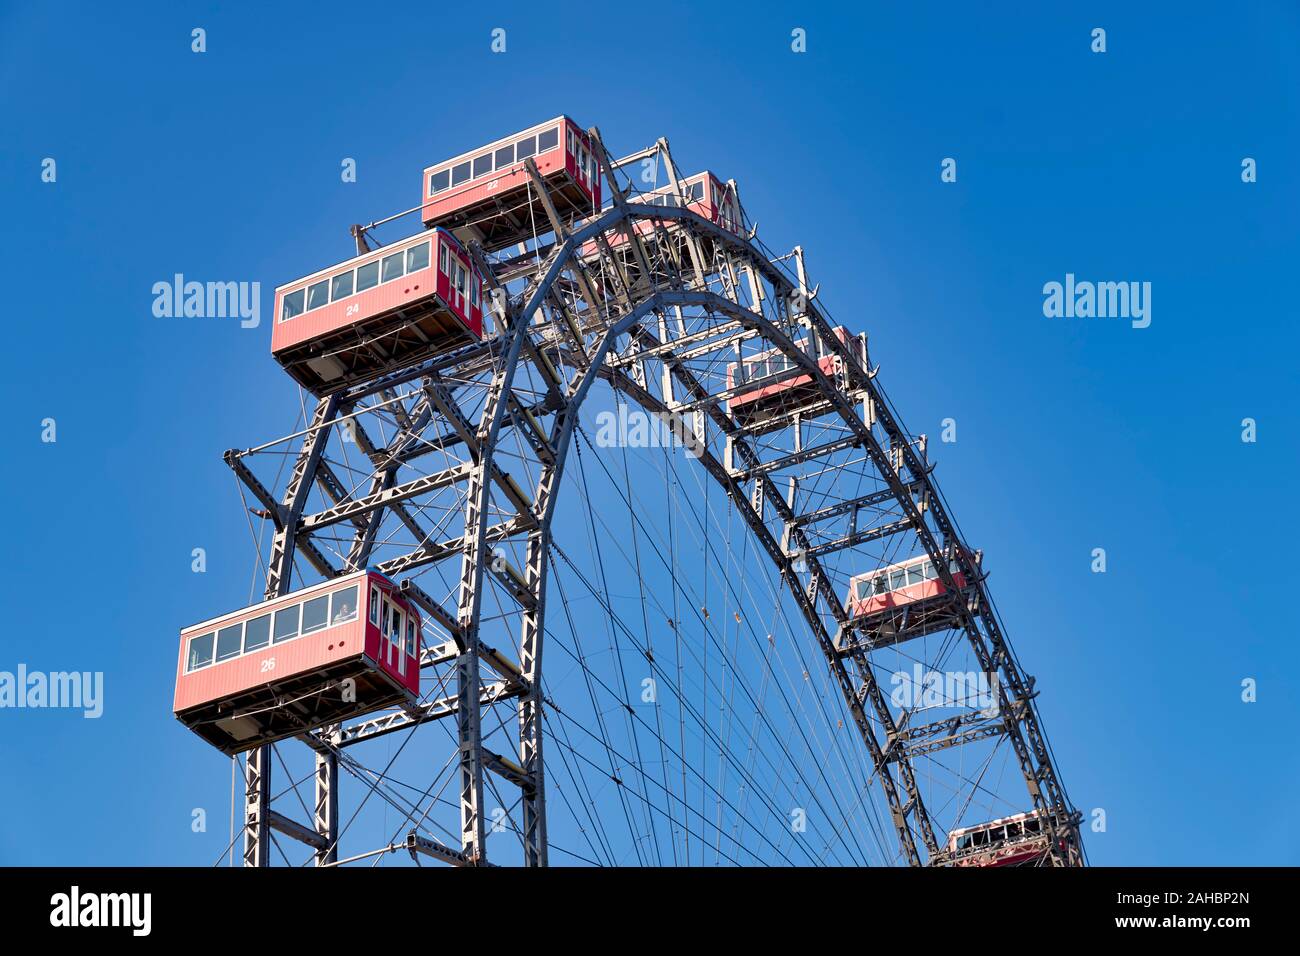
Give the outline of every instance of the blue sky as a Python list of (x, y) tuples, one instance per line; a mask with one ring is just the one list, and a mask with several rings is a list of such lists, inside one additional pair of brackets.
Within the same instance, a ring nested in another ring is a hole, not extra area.
[[(958, 420), (958, 442), (930, 445), (941, 483), (967, 537), (995, 559), (990, 583), (1017, 653), (1042, 690), (1040, 704), (1068, 789), (1081, 809), (1105, 808), (1108, 831), (1087, 836), (1094, 864), (1300, 864), (1293, 730), (1299, 720), (1287, 542), (1295, 537), (1297, 184), (1300, 11), (1283, 2), (1194, 10), (1178, 4), (890, 4), (810, 10), (786, 4), (614, 5), (568, 20), (565, 6), (480, 14), (470, 5), (271, 5), (151, 4), (124, 15), (93, 4), (1, 4), (0, 16), (0, 206), (5, 214), (7, 400), (4, 417), (8, 552), (0, 668), (103, 670), (106, 714), (94, 722), (70, 712), (0, 712), (0, 863), (211, 863), (225, 835), (191, 836), (190, 808), (225, 816), (229, 764), (183, 731), (169, 715), (177, 627), (245, 602), (253, 557), (223, 450), (289, 432), (298, 392), (269, 357), (269, 326), (244, 330), (231, 320), (154, 318), (150, 287), (173, 276), (260, 281), (267, 316), (274, 286), (351, 254), (347, 227), (415, 206), (423, 166), (562, 112), (598, 127), (616, 155), (668, 137), (681, 164), (737, 178), (748, 213), (773, 249), (800, 244), (835, 316), (866, 332), (884, 384), (911, 430), (937, 435), (944, 417)], [(1042, 285), (1065, 278), (1151, 282), (1152, 325), (1043, 317)], [(209, 573), (190, 573), (190, 550), (207, 548)], [(489, 52), (492, 28), (507, 29), (507, 54)], [(792, 28), (807, 29), (807, 54), (790, 52)], [(191, 53), (190, 30), (206, 28), (208, 52)], [(1107, 53), (1089, 51), (1092, 28), (1107, 29)], [(1107, 574), (1089, 572), (1094, 547), (1108, 552)], [(356, 158), (358, 182), (340, 182), (342, 158)], [(1242, 158), (1258, 161), (1258, 183), (1241, 182)], [(944, 157), (957, 159), (957, 183), (939, 181)], [(1242, 679), (1258, 680), (1258, 702), (1240, 701)], [(41, 443), (41, 421), (56, 418), (58, 442)], [(1241, 442), (1244, 417), (1258, 421), (1258, 442)], [(57, 160), (57, 183), (41, 182), (43, 158)]]

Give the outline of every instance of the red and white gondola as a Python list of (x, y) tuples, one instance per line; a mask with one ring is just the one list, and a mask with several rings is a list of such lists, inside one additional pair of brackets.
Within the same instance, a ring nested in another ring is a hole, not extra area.
[[(952, 594), (939, 573), (939, 569), (927, 554), (854, 576), (850, 579), (845, 609), (854, 643), (874, 648), (920, 637), (937, 631), (961, 626), (958, 609), (954, 606)], [(947, 565), (960, 600), (969, 600), (966, 590), (970, 582), (961, 562), (950, 556)], [(969, 553), (969, 565), (978, 568), (983, 553), (975, 551)]]
[(464, 239), (475, 239), (489, 253), (549, 231), (548, 217), (526, 168), (526, 160), (532, 159), (560, 217), (595, 215), (601, 208), (601, 170), (588, 134), (568, 116), (560, 116), (424, 169), (421, 213), (426, 226), (451, 229)]
[(276, 291), (272, 354), (294, 380), (318, 397), (480, 340), (483, 334), (483, 283), (466, 250), (450, 232), (436, 228), (280, 286)]
[[(672, 208), (684, 208), (733, 234), (740, 234), (742, 230), (742, 215), (734, 182), (723, 183), (715, 174), (707, 170), (680, 181), (680, 192), (670, 185), (628, 197), (627, 204)], [(678, 245), (676, 259), (691, 266), (694, 261), (685, 247), (681, 228), (675, 218), (637, 219), (632, 228), (646, 245), (657, 243), (662, 232)], [(631, 280), (635, 280), (640, 272), (637, 257), (623, 251), (629, 242), (627, 232), (619, 230), (606, 235), (605, 240), (611, 252), (619, 257)], [(715, 241), (705, 233), (700, 235), (701, 264), (710, 275), (716, 266)], [(589, 240), (581, 247), (580, 256), (587, 261), (598, 259), (603, 249), (596, 240)]]
[(224, 753), (232, 754), (392, 705), (414, 705), (420, 690), (421, 614), (386, 576), (374, 571), (363, 571), (326, 582), (182, 629), (173, 709), (178, 720)]
[[(727, 408), (741, 425), (751, 428), (760, 428), (767, 424), (782, 426), (790, 413), (823, 403), (824, 399), (811, 374), (799, 370), (803, 367), (780, 349), (770, 349), (745, 357), (739, 362), (729, 363), (726, 370)], [(843, 359), (813, 335), (809, 334), (795, 341), (796, 346), (814, 362), (824, 375), (835, 377), (843, 372)], [(865, 335), (854, 336), (841, 326), (832, 330), (837, 339), (855, 353), (865, 368), (867, 359)]]
[[(1051, 839), (1046, 831), (1044, 812), (1035, 810), (951, 831), (948, 838), (947, 849), (950, 865), (962, 867), (1001, 867), (1035, 865), (1043, 860), (1051, 846)], [(1064, 839), (1059, 847), (1063, 853), (1068, 849)]]

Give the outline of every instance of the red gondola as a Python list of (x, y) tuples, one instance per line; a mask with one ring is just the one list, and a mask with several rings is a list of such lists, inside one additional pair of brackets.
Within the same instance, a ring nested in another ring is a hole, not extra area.
[[(670, 185), (627, 198), (627, 203), (671, 207), (684, 207), (734, 234), (739, 234), (742, 229), (742, 219), (738, 197), (734, 182), (723, 183), (714, 173), (706, 170), (681, 181), (681, 195)], [(658, 227), (654, 221), (641, 220), (633, 228), (646, 242), (654, 241)], [(598, 243), (593, 239), (582, 246), (581, 254), (584, 259), (594, 258), (601, 252)], [(626, 235), (620, 231), (606, 237), (610, 247), (616, 250), (627, 243)], [(713, 264), (713, 246), (706, 241), (706, 246), (703, 250), (708, 268)], [(679, 230), (674, 220), (663, 220), (662, 227), (671, 234)]]
[[(874, 649), (944, 630), (962, 626), (961, 608), (940, 577), (938, 570), (928, 556), (923, 555), (870, 572), (854, 576), (850, 582), (844, 608), (849, 619), (840, 649), (851, 645)], [(956, 597), (972, 608), (976, 595), (967, 591), (968, 578), (960, 562), (949, 558), (949, 569), (958, 593)], [(979, 567), (982, 557), (980, 551), (969, 553), (969, 565)]]
[[(1051, 846), (1051, 841), (1044, 831), (1042, 811), (1032, 811), (952, 831), (949, 835), (948, 852), (951, 865), (966, 867), (996, 867), (1032, 865), (1040, 862)], [(1060, 849), (1065, 850), (1066, 846), (1063, 840)]]
[(272, 353), (293, 379), (318, 397), (395, 370), (483, 338), (483, 282), (466, 251), (451, 233), (436, 228), (276, 288), (275, 321), (272, 336)]
[[(851, 618), (871, 618), (887, 612), (943, 595), (947, 590), (934, 564), (928, 556), (922, 556), (854, 577), (850, 581), (849, 594), (846, 600), (846, 610)], [(965, 576), (954, 559), (949, 564), (953, 579), (958, 588), (964, 588), (966, 584)]]
[(335, 579), (182, 629), (174, 704), (176, 718), (226, 754), (232, 754), (395, 704), (413, 705), (419, 694), (421, 619), (418, 610), (400, 594), (395, 584), (377, 571), (364, 571)]
[[(773, 349), (746, 357), (739, 363), (729, 363), (726, 372), (727, 393), (733, 393), (727, 402), (727, 408), (743, 426), (757, 427), (770, 422), (775, 425), (782, 424), (789, 413), (824, 401), (810, 374), (792, 374), (799, 366), (781, 350)], [(812, 335), (795, 342), (797, 346), (815, 361), (824, 374), (832, 377), (842, 373), (842, 359)], [(864, 336), (852, 336), (843, 326), (833, 329), (835, 336), (853, 352), (857, 352), (860, 362), (866, 366), (866, 345)]]
[(561, 116), (425, 169), (423, 176), (422, 216), (426, 225), (451, 229), (464, 239), (474, 239), (490, 252), (549, 231), (551, 226), (525, 167), (525, 159), (532, 158), (560, 216), (593, 216), (601, 207), (600, 167), (586, 132), (567, 116)]

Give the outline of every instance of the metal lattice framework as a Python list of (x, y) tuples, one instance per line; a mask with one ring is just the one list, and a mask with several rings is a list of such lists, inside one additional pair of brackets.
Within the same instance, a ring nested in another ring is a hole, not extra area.
[[(527, 866), (548, 863), (545, 694), (542, 671), (553, 522), (583, 403), (596, 384), (674, 425), (785, 586), (865, 751), (865, 773), (853, 785), (883, 794), (901, 862), (913, 865), (951, 863), (945, 835), (927, 806), (917, 764), (980, 743), (1009, 748), (1024, 785), (1023, 808), (1039, 811), (1051, 840), (1045, 863), (1082, 863), (1078, 818), (1059, 780), (1035, 707), (1035, 691), (1011, 652), (972, 551), (962, 539), (932, 478), (923, 438), (907, 434), (853, 338), (840, 339), (806, 279), (802, 251), (773, 257), (750, 230), (739, 236), (689, 211), (666, 141), (613, 163), (592, 128), (613, 203), (580, 221), (560, 219), (534, 169), (529, 170), (546, 219), (516, 252), (491, 259), (471, 243), (471, 251), (493, 288), (494, 326), (482, 342), (319, 401), (296, 434), (225, 457), (272, 530), (265, 596), (287, 594), (295, 574), (334, 577), (371, 565), (395, 580), (427, 615), (420, 704), (322, 730), (305, 728), (299, 739), (314, 751), (314, 805), (301, 823), (272, 785), (273, 746), (251, 751), (244, 764), (243, 864), (268, 865), (277, 833), (307, 844), (317, 865), (332, 865), (402, 848), (416, 856), (463, 866), (488, 863), (488, 788), (512, 787), (509, 816)], [(460, 842), (431, 835), (405, 802), (410, 825), (405, 839), (340, 861), (340, 781), (344, 771), (396, 807), (392, 789), (353, 755), (370, 741), (433, 723), (453, 725), (451, 760)], [(925, 638), (910, 639), (907, 618), (887, 634), (861, 632), (844, 612), (847, 578), (901, 556), (929, 554), (948, 592), (925, 607)], [(995, 679), (996, 707), (958, 710), (937, 721), (889, 699), (883, 657), (922, 643), (929, 649), (910, 658), (937, 666), (958, 646)], [(761, 350), (787, 357), (772, 384), (807, 375), (816, 388), (813, 397), (758, 424), (739, 422), (728, 410), (727, 366)], [(640, 204), (621, 171), (652, 158), (663, 165), (679, 205)], [(515, 637), (503, 650), (486, 643), (488, 617)], [(966, 805), (979, 782), (957, 775), (951, 803)], [(838, 359), (831, 374), (807, 352), (809, 337)], [(282, 462), (276, 480), (254, 474), (254, 459)], [(488, 736), (511, 742), (500, 754), (484, 742)]]

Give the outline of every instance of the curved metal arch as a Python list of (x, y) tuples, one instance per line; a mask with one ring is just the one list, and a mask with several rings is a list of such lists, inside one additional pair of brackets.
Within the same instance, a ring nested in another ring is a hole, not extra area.
[[(869, 723), (858, 692), (817, 609), (815, 594), (835, 594), (829, 578), (814, 558), (804, 558), (818, 587), (806, 590), (799, 586), (793, 560), (770, 531), (740, 486), (723, 465), (707, 448), (700, 448), (697, 457), (704, 469), (725, 491), (789, 587), (838, 684), (880, 777), (891, 807), (902, 850), (912, 864), (921, 861), (895, 781), (885, 770), (885, 754)], [(627, 376), (601, 366), (615, 338), (635, 330), (640, 336), (653, 337), (651, 332), (638, 326), (643, 319), (668, 306), (698, 306), (729, 316), (749, 329), (766, 333), (809, 372), (821, 378), (829, 393), (834, 391), (819, 368), (766, 318), (712, 292), (656, 291), (607, 330), (575, 393), (575, 406), (580, 404), (597, 377), (606, 377), (620, 390), (634, 397), (645, 409), (664, 416), (674, 411)], [(909, 764), (899, 763), (909, 806), (920, 822), (923, 839), (931, 855), (939, 851)], [(859, 670), (878, 717), (894, 733), (897, 728), (868, 666)], [(772, 505), (789, 520), (788, 505), (769, 484), (766, 492)], [(713, 406), (711, 418), (720, 427), (735, 432), (727, 416)], [(562, 436), (561, 455), (566, 455), (576, 413)], [(756, 462), (758, 457), (741, 443), (742, 452)], [(683, 378), (701, 394), (705, 394), (698, 384)], [(833, 599), (831, 603), (842, 617), (843, 611)]]
[[(945, 539), (956, 544), (966, 577), (978, 592), (978, 616), (965, 602), (956, 604), (968, 641), (985, 671), (1002, 673), (998, 686), (1000, 709), (1013, 716), (1005, 725), (1035, 808), (1045, 811), (1077, 844), (1076, 815), (1058, 784), (1038, 723), (1032, 698), (1002, 637), (979, 571), (969, 564), (968, 551), (948, 518), (940, 494), (874, 382), (874, 376), (832, 332), (832, 326), (810, 300), (803, 311), (809, 325), (841, 359), (853, 385), (866, 394), (885, 433), (896, 440), (902, 462), (913, 478), (906, 485), (885, 451), (842, 392), (778, 325), (758, 312), (711, 292), (657, 290), (608, 328), (578, 396), (580, 402), (615, 336), (632, 331), (646, 316), (672, 306), (698, 306), (729, 316), (746, 329), (760, 333), (809, 377), (871, 457), (950, 592), (958, 590), (942, 547), (921, 514), (909, 486), (921, 484), (930, 512)], [(797, 290), (789, 278), (745, 239), (741, 239), (686, 208), (621, 204), (579, 231), (561, 247), (533, 301), (541, 301), (579, 242), (638, 221), (675, 220), (680, 227), (695, 230), (728, 247), (780, 291), (780, 310)], [(832, 666), (879, 772), (885, 769), (886, 756), (864, 716), (858, 694), (847, 681), (835, 647), (812, 600), (798, 586), (790, 557), (779, 547), (734, 480), (711, 455), (700, 456), (708, 472), (722, 484), (782, 574)], [(914, 815), (931, 861), (942, 855), (906, 755), (895, 759), (909, 800), (902, 803), (888, 773), (880, 773), (905, 855), (913, 864), (921, 862), (907, 818)], [(899, 731), (866, 662), (860, 668), (862, 695), (870, 700), (890, 742)], [(839, 626), (847, 625), (846, 612), (835, 598), (830, 579), (815, 558), (803, 557), (813, 583), (811, 593), (832, 595), (826, 604)], [(664, 415), (673, 411), (627, 377), (608, 376), (649, 409)], [(776, 489), (766, 482), (762, 493), (784, 521), (793, 522), (794, 516)], [(673, 371), (698, 399), (709, 394), (678, 367)], [(736, 431), (727, 416), (711, 405), (705, 407), (713, 421), (726, 431)], [(806, 555), (810, 544), (797, 524), (792, 533)], [(735, 446), (755, 464), (758, 460), (743, 442)], [(660, 351), (656, 356), (671, 365), (671, 351)], [(1023, 724), (1031, 741), (1028, 746), (1020, 729)], [(649, 330), (639, 329), (640, 336), (653, 337)]]
[[(867, 393), (884, 431), (895, 441), (907, 470), (926, 486), (930, 503), (928, 509), (946, 539), (962, 544), (962, 560), (967, 579), (974, 580), (979, 593), (979, 616), (994, 647), (987, 648), (969, 606), (959, 607), (972, 646), (986, 671), (1000, 670), (1015, 693), (1016, 701), (1008, 700), (1005, 688), (1000, 684), (1001, 705), (1026, 710), (1024, 724), (1030, 740), (1026, 745), (1017, 720), (1009, 723), (1009, 735), (1036, 807), (1065, 822), (1076, 815), (1056, 778), (1047, 746), (1039, 727), (1035, 706), (1017, 665), (1001, 635), (1001, 629), (979, 573), (969, 565), (956, 525), (949, 519), (942, 495), (929, 477), (930, 468), (921, 463), (873, 377), (838, 338), (814, 301), (806, 302), (806, 314), (824, 342), (842, 358), (853, 385)], [(769, 339), (788, 357), (804, 367), (827, 397), (832, 399), (843, 420), (863, 439), (881, 475), (886, 477), (908, 514), (927, 553), (936, 564), (948, 589), (956, 588), (947, 561), (941, 559), (941, 549), (909, 495), (902, 494), (901, 481), (871, 431), (863, 425), (824, 374), (775, 327)], [(740, 241), (713, 223), (684, 208), (662, 210), (672, 218), (687, 220), (725, 244), (744, 249), (750, 262), (783, 293), (779, 301), (783, 307), (797, 290), (791, 281), (764, 256), (757, 254), (748, 241)]]

